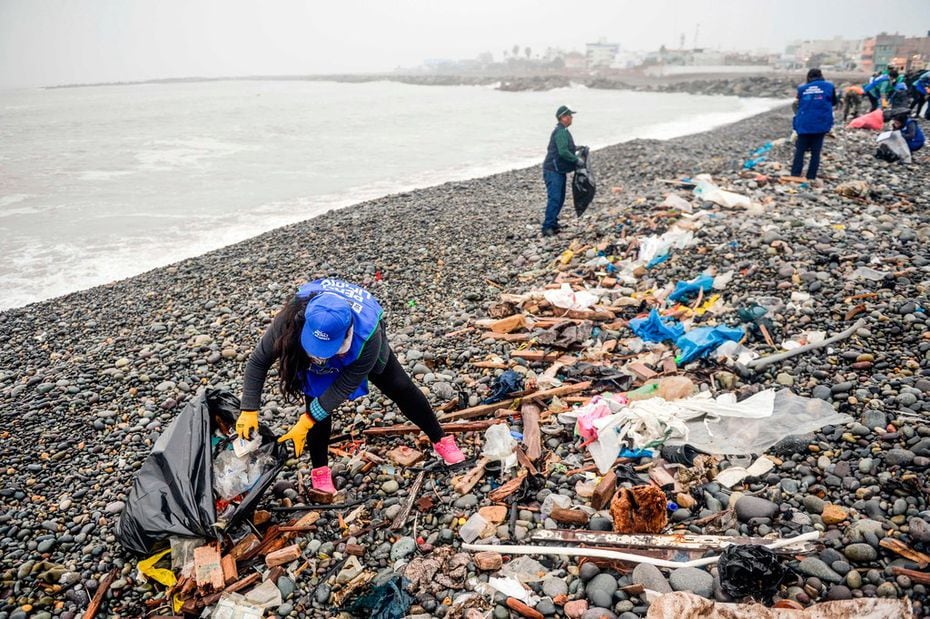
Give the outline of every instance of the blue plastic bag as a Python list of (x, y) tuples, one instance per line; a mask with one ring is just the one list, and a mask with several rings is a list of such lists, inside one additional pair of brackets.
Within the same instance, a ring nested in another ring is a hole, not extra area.
[(740, 341), (744, 336), (743, 328), (735, 327), (719, 326), (715, 327), (699, 327), (691, 330), (676, 340), (675, 344), (681, 352), (676, 359), (677, 365), (683, 365), (697, 358), (702, 358), (727, 341)]
[(656, 309), (652, 309), (647, 318), (636, 318), (629, 321), (629, 326), (635, 335), (647, 342), (661, 342), (669, 340), (675, 340), (682, 336), (684, 332), (684, 327), (672, 318), (663, 319)]
[(676, 284), (675, 289), (668, 297), (668, 301), (687, 301), (696, 296), (702, 290), (705, 292), (712, 290), (714, 277), (707, 275), (701, 275), (689, 281), (680, 281)]

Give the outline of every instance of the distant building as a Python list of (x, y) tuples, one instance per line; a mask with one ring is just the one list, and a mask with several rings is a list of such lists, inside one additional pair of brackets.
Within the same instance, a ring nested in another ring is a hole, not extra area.
[(882, 33), (864, 42), (861, 57), (861, 68), (867, 72), (882, 71), (890, 65), (906, 71), (912, 71), (926, 69), (930, 64), (930, 31), (926, 37), (907, 37), (903, 35)]
[(620, 50), (619, 44), (612, 43), (608, 43), (603, 40), (597, 43), (590, 43), (586, 44), (586, 59), (588, 68), (596, 68), (601, 67), (605, 68), (610, 67), (614, 64), (615, 59)]
[(785, 54), (793, 56), (799, 67), (822, 67), (827, 66), (838, 69), (851, 70), (861, 66), (864, 40), (852, 40), (839, 37), (829, 39), (797, 41), (788, 46)]
[(905, 41), (904, 35), (890, 35), (883, 33), (876, 36), (873, 54), (873, 65), (876, 70), (882, 70), (890, 64), (897, 54), (898, 49)]
[(569, 52), (563, 56), (564, 68), (570, 70), (583, 70), (587, 68), (587, 60), (586, 56), (578, 52)]

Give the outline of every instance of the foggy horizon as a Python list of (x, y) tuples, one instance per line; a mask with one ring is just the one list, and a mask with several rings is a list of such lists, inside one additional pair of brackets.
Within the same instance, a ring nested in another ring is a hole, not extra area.
[(761, 4), (736, 0), (686, 2), (658, 0), (645, 7), (633, 2), (592, 1), (567, 6), (560, 2), (520, 0), (503, 4), (479, 0), (467, 4), (441, 5), (414, 0), (403, 0), (390, 6), (356, 1), (321, 7), (291, 0), (270, 4), (205, 0), (193, 3), (104, 0), (99, 2), (67, 2), (63, 0), (0, 0), (0, 89), (166, 79), (389, 72), (399, 68), (415, 68), (430, 59), (468, 59), (490, 51), (496, 61), (515, 44), (539, 54), (549, 47), (583, 52), (585, 43), (603, 40), (619, 44), (625, 50), (645, 51), (681, 45), (723, 50), (780, 52), (792, 41), (835, 38), (861, 39), (883, 32), (923, 37), (930, 28), (930, 4), (924, 0), (901, 0), (885, 3), (879, 12), (864, 0), (813, 3), (797, 0)]

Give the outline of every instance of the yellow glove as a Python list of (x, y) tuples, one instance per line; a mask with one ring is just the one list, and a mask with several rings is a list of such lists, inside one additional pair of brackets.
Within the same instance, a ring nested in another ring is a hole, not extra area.
[(306, 441), (306, 437), (309, 431), (315, 424), (314, 420), (308, 414), (304, 413), (287, 433), (278, 438), (279, 443), (288, 440), (292, 440), (294, 445), (295, 454), (298, 458), (303, 450)]
[(237, 435), (241, 438), (248, 441), (252, 439), (252, 433), (258, 431), (258, 411), (241, 411), (241, 412), (236, 422), (235, 430)]

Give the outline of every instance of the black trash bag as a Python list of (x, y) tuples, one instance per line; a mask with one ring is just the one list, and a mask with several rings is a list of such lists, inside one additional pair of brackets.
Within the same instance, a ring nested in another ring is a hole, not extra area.
[(217, 522), (214, 492), (212, 436), (218, 420), (228, 427), (234, 427), (240, 404), (238, 398), (223, 390), (207, 389), (188, 402), (157, 440), (151, 452), (137, 473), (116, 527), (116, 538), (124, 548), (137, 554), (148, 554), (164, 546), (171, 536), (219, 538), (222, 529), (234, 527), (250, 514), (282, 468), (287, 456), (286, 445), (277, 443), (275, 435), (263, 425), (258, 429), (263, 442), (258, 451), (272, 456), (275, 465), (265, 471), (237, 505), (233, 505), (224, 513), (222, 522)]
[(583, 161), (583, 166), (576, 169), (572, 183), (572, 193), (575, 211), (579, 217), (584, 213), (595, 197), (596, 191), (596, 185), (591, 168), (589, 153), (589, 149), (586, 145), (579, 149), (577, 156)]
[(747, 544), (748, 545), (732, 545), (726, 548), (718, 561), (718, 571), (721, 588), (731, 597), (738, 600), (748, 596), (760, 601), (769, 602), (789, 573), (775, 553), (764, 546)]
[(484, 405), (495, 403), (503, 400), (507, 398), (509, 394), (523, 390), (523, 376), (512, 370), (507, 370), (500, 375), (495, 382), (490, 396), (481, 402)]
[(347, 609), (351, 614), (372, 619), (401, 619), (408, 614), (409, 609), (413, 603), (414, 599), (404, 588), (410, 583), (407, 579), (397, 574), (393, 574), (390, 578), (381, 584), (375, 586), (368, 592), (353, 601)]

